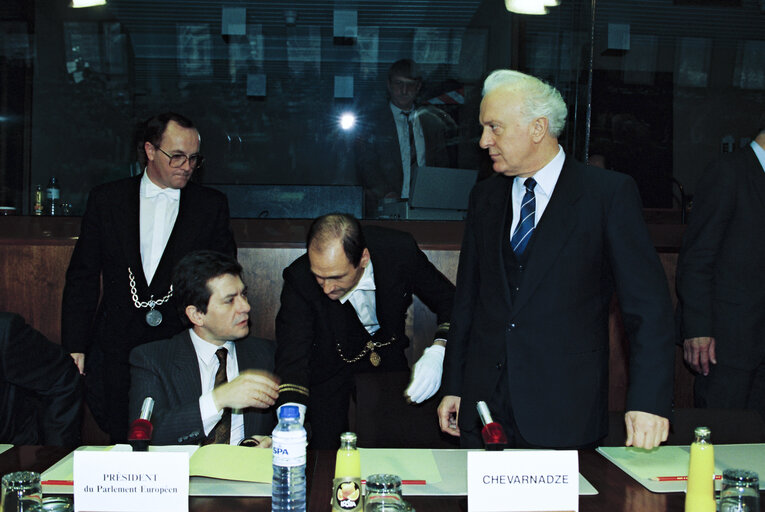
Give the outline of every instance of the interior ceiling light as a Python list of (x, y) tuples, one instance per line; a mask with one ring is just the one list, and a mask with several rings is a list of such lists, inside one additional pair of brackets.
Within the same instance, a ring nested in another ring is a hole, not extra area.
[(544, 3), (555, 1), (553, 0), (505, 0), (506, 9), (511, 12), (518, 14), (541, 15), (547, 14), (547, 10)]
[(108, 2), (105, 0), (71, 0), (71, 7), (76, 8), (81, 8), (97, 6), (104, 5)]

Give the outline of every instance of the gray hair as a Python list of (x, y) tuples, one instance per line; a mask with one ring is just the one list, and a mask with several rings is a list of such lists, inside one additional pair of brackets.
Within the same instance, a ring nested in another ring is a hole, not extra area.
[(557, 139), (563, 130), (567, 115), (567, 107), (559, 91), (552, 86), (537, 78), (514, 70), (500, 69), (491, 73), (485, 80), (482, 94), (485, 96), (498, 88), (521, 93), (524, 100), (520, 110), (529, 122), (538, 117), (544, 117), (548, 119), (548, 127), (550, 134)]

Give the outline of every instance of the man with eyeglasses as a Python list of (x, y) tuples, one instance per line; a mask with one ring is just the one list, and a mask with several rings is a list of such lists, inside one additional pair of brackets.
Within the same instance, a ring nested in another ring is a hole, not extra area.
[(131, 348), (150, 341), (169, 338), (183, 330), (171, 288), (171, 270), (181, 258), (192, 251), (208, 249), (236, 256), (236, 246), (229, 225), (229, 212), (226, 198), (222, 193), (189, 181), (194, 171), (202, 165), (203, 158), (200, 154), (200, 136), (190, 119), (168, 111), (144, 122), (138, 150), (146, 166), (142, 175), (99, 185), (90, 192), (79, 236), (67, 271), (62, 306), (62, 343), (86, 378), (86, 400), (98, 424), (116, 442), (126, 440), (128, 420), (128, 392), (130, 384), (128, 357)]

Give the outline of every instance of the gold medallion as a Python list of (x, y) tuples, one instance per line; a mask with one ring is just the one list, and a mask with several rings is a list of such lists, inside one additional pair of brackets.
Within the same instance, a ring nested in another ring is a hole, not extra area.
[(375, 367), (378, 367), (381, 361), (381, 358), (373, 349), (370, 353), (370, 360), (371, 364)]

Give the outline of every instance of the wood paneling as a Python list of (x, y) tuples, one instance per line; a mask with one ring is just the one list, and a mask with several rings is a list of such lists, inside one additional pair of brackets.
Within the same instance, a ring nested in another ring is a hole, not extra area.
[[(48, 219), (55, 222), (43, 232), (43, 236), (24, 238), (20, 229), (11, 234), (0, 224), (0, 310), (18, 312), (32, 325), (55, 342), (60, 342), (60, 312), (65, 273), (75, 240), (66, 234), (73, 228), (71, 220)], [(274, 321), (279, 305), (279, 296), (282, 286), (281, 270), (304, 252), (301, 242), (307, 222), (267, 221), (233, 221), (239, 244), (239, 258), (244, 268), (252, 307), (252, 335), (274, 339)], [(431, 223), (438, 227), (428, 230), (427, 223), (401, 223), (404, 228), (410, 228), (427, 241), (421, 245), (430, 259), (452, 282), (456, 280), (461, 230), (459, 223)], [(611, 344), (609, 409), (623, 411), (628, 380), (627, 364), (628, 342), (625, 338), (617, 308), (614, 304), (610, 322)], [(413, 362), (430, 342), (435, 326), (435, 316), (416, 298), (407, 316), (407, 329), (413, 342), (409, 356)], [(692, 376), (682, 363), (682, 354), (678, 349), (675, 362), (675, 407), (692, 407)], [(661, 252), (660, 256), (674, 301), (674, 285), (677, 252)], [(439, 245), (437, 238), (441, 235), (448, 239)], [(668, 248), (675, 242), (667, 243), (658, 242)], [(19, 218), (20, 222), (41, 222)]]

